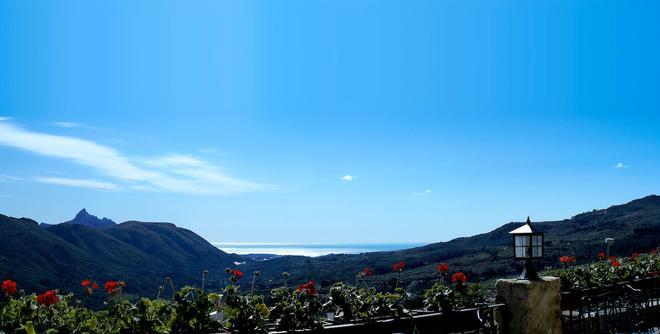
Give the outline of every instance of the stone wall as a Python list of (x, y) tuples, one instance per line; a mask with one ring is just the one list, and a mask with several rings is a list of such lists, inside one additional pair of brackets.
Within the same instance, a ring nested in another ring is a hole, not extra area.
[(501, 279), (496, 283), (497, 297), (498, 302), (506, 304), (508, 312), (501, 316), (501, 325), (504, 333), (520, 334), (524, 333), (535, 334), (561, 334), (561, 323), (560, 294), (560, 278), (545, 276), (537, 281), (514, 279)]

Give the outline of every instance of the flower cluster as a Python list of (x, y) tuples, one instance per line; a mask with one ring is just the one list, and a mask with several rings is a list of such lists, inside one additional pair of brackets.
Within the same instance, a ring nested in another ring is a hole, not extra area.
[(314, 280), (310, 280), (306, 283), (300, 285), (294, 290), (299, 293), (304, 293), (309, 296), (314, 295), (318, 294), (317, 293)]
[[(582, 289), (602, 286), (639, 279), (660, 274), (660, 257), (655, 249), (646, 254), (634, 253), (627, 257), (606, 256), (604, 252), (599, 252), (597, 255), (598, 261), (588, 264), (567, 267), (563, 265), (563, 269), (548, 270), (543, 274), (546, 275), (561, 277), (562, 289)], [(560, 257), (561, 264), (572, 263), (572, 259), (568, 261), (562, 261)]]
[(59, 302), (59, 298), (55, 291), (56, 290), (49, 290), (45, 292), (36, 296), (36, 302), (45, 306), (56, 304)]
[(467, 276), (462, 272), (455, 272), (451, 277), (451, 281), (452, 283), (465, 284), (467, 283)]
[(14, 281), (10, 280), (6, 280), (4, 281), (3, 281), (1, 286), (2, 290), (6, 296), (12, 295), (16, 293), (17, 289), (17, 285)]
[(244, 274), (241, 270), (237, 269), (225, 268), (225, 272), (228, 276), (228, 280), (231, 284), (235, 284), (242, 278)]
[(566, 265), (575, 264), (576, 262), (576, 257), (574, 256), (563, 256), (559, 258), (559, 260), (561, 264)]
[(92, 281), (88, 279), (84, 279), (81, 283), (81, 285), (83, 288), (86, 294), (91, 295), (99, 288), (98, 284), (96, 282), (92, 282)]
[(393, 265), (393, 271), (397, 272), (401, 272), (406, 267), (406, 263), (402, 261), (399, 261)]
[(436, 270), (439, 274), (444, 275), (448, 272), (449, 268), (448, 264), (444, 263), (441, 263), (436, 266)]
[(621, 264), (615, 256), (610, 256), (610, 257), (609, 261), (611, 266), (617, 268), (615, 267), (619, 267)]
[(120, 293), (125, 286), (126, 286), (125, 282), (121, 281), (108, 280), (104, 285), (104, 289), (105, 289), (107, 294), (110, 295), (114, 295)]

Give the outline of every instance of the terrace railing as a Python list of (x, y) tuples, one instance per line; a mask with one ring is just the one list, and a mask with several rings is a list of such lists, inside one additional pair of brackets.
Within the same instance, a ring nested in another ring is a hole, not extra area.
[[(430, 334), (461, 333), (504, 333), (497, 320), (504, 316), (506, 311), (504, 304), (494, 304), (444, 313), (440, 312), (414, 312), (412, 316), (408, 317), (377, 319), (369, 321), (338, 324), (327, 323), (320, 332), (330, 334), (362, 334), (366, 333), (375, 334), (407, 333)], [(283, 334), (288, 332), (271, 331), (270, 334)], [(307, 331), (299, 331), (303, 333)]]
[(644, 332), (660, 327), (660, 276), (648, 278), (597, 288), (574, 291), (562, 292), (561, 297), (562, 323), (563, 333), (621, 333)]

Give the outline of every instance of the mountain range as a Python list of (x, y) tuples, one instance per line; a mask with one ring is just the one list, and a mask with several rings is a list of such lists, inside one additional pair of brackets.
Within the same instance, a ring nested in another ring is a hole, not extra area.
[[(369, 284), (392, 289), (398, 276), (392, 272), (392, 263), (403, 260), (407, 265), (401, 276), (402, 284), (412, 291), (426, 288), (435, 278), (435, 265), (440, 262), (448, 263), (452, 271), (464, 271), (472, 281), (482, 281), (515, 274), (520, 266), (512, 261), (511, 238), (508, 232), (519, 226), (522, 222), (511, 222), (486, 233), (404, 250), (357, 254), (329, 255), (317, 257), (283, 256), (260, 261), (243, 256), (223, 252), (193, 232), (170, 223), (128, 221), (118, 224), (107, 218), (99, 219), (83, 209), (72, 220), (56, 225), (40, 224), (30, 218), (16, 218), (0, 215), (0, 278), (13, 278), (28, 292), (57, 288), (67, 291), (80, 291), (80, 281), (86, 277), (101, 283), (108, 279), (127, 281), (126, 293), (154, 297), (166, 277), (171, 277), (177, 287), (183, 284), (200, 284), (202, 270), (210, 270), (206, 285), (210, 289), (220, 289), (225, 283), (224, 267), (240, 268), (246, 275), (242, 284), (248, 286), (253, 270), (261, 273), (257, 289), (264, 292), (283, 283), (282, 272), (290, 273), (289, 285), (313, 279), (323, 288), (336, 281), (354, 282), (355, 274), (367, 266), (376, 274), (369, 278)], [(534, 227), (545, 233), (545, 258), (538, 266), (556, 266), (560, 255), (574, 255), (579, 262), (588, 262), (594, 259), (598, 251), (604, 250), (604, 237), (616, 238), (611, 250), (614, 255), (628, 255), (632, 252), (644, 252), (660, 245), (660, 196), (651, 195), (625, 204), (579, 214), (565, 220), (534, 222)]]
[(241, 256), (224, 253), (190, 230), (177, 227), (173, 224), (130, 221), (117, 224), (106, 218), (100, 219), (89, 214), (83, 208), (72, 221), (54, 225), (40, 224), (28, 218), (16, 218), (0, 215), (0, 277), (14, 279), (27, 291), (41, 291), (54, 288), (80, 292), (80, 280), (88, 278), (101, 284), (109, 279), (126, 281), (128, 285), (126, 292), (155, 297), (160, 285), (164, 285), (165, 277), (171, 277), (175, 285), (199, 283), (203, 270), (210, 270), (207, 286), (212, 287), (224, 282), (224, 268), (234, 266), (236, 261), (245, 261)]

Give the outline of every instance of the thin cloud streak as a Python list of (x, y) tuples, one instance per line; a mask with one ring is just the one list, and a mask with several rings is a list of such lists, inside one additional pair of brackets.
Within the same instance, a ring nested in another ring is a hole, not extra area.
[(44, 177), (39, 177), (35, 179), (40, 182), (45, 183), (64, 186), (84, 188), (99, 190), (118, 190), (119, 188), (117, 185), (107, 182), (97, 180), (85, 179), (72, 179), (66, 178)]
[(71, 122), (54, 122), (53, 124), (59, 127), (67, 128), (80, 127), (82, 126), (82, 124)]
[(430, 189), (426, 189), (426, 190), (419, 192), (414, 192), (410, 195), (417, 196), (422, 196), (427, 195), (432, 193), (432, 190)]
[(144, 162), (129, 158), (113, 148), (95, 143), (91, 141), (72, 137), (55, 135), (29, 131), (7, 122), (0, 122), (0, 145), (12, 147), (41, 155), (65, 159), (80, 165), (89, 167), (102, 174), (122, 182), (130, 183), (132, 189), (138, 189), (142, 188), (193, 194), (225, 195), (230, 194), (272, 190), (272, 185), (250, 182), (229, 176), (221, 169), (207, 162), (191, 157), (183, 155), (171, 155)]
[(20, 181), (21, 179), (21, 178), (10, 175), (2, 174), (0, 174), (0, 183), (6, 183)]

